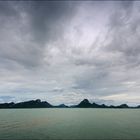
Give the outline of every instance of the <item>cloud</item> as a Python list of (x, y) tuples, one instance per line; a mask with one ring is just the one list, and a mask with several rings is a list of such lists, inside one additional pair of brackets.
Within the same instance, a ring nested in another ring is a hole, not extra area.
[(0, 102), (6, 103), (4, 102), (9, 102), (9, 100), (12, 101), (14, 100), (14, 97), (12, 96), (0, 96)]
[[(0, 96), (14, 97), (15, 102), (16, 101), (39, 98), (56, 104), (61, 102), (70, 104), (78, 102), (83, 98), (88, 98), (99, 102), (118, 103), (122, 102), (114, 97), (125, 98), (123, 101), (138, 102), (135, 97), (139, 97), (140, 84), (139, 75), (140, 52), (139, 45), (139, 32), (140, 28), (139, 23), (140, 19), (139, 12), (139, 2), (122, 1), (94, 2), (78, 2), (63, 1), (59, 2), (41, 1), (26, 1), (12, 2), (8, 1), (4, 2), (0, 2), (0, 85)], [(121, 95), (125, 93), (125, 97)], [(6, 100), (11, 100), (11, 97)], [(127, 98), (129, 96), (132, 98)]]

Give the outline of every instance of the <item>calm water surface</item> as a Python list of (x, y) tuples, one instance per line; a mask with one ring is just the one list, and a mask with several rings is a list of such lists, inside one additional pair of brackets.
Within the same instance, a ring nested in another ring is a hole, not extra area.
[(0, 109), (0, 139), (48, 139), (104, 139), (140, 139), (140, 109)]

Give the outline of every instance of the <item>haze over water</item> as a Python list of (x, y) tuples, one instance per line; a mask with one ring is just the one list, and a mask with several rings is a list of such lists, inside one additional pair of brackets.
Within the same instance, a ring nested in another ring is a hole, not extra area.
[(76, 109), (0, 109), (0, 139), (140, 139), (140, 132), (139, 134), (140, 126), (140, 109), (80, 109), (74, 108)]

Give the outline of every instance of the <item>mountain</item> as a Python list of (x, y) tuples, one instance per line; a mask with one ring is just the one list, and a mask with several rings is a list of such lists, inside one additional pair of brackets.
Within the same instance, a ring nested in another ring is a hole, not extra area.
[(32, 100), (24, 102), (17, 103), (13, 105), (13, 108), (47, 108), (54, 107), (52, 105), (45, 101), (42, 101), (39, 99), (35, 100)]
[(76, 106), (74, 107), (85, 108), (91, 108), (92, 106), (92, 104), (87, 100), (89, 99), (85, 99), (82, 101)]
[(36, 100), (32, 100), (24, 102), (16, 103), (8, 103), (0, 104), (0, 108), (47, 108), (54, 107), (52, 105), (45, 101), (40, 102), (42, 101), (39, 99)]
[(94, 103), (90, 103), (88, 99), (85, 99), (81, 101), (78, 105), (66, 106), (65, 104), (61, 104), (57, 106), (54, 106), (49, 103), (46, 101), (42, 101), (39, 99), (35, 100), (32, 100), (23, 102), (15, 103), (14, 102), (8, 103), (2, 103), (0, 104), (0, 108), (140, 108), (140, 105), (139, 105), (136, 107), (130, 107), (126, 104), (122, 104), (118, 106), (112, 106), (114, 105), (108, 106), (104, 104), (100, 105), (96, 103), (92, 102)]
[(67, 108), (69, 107), (64, 104), (59, 104), (61, 105), (55, 106), (53, 107), (60, 108)]
[(0, 108), (9, 108), (13, 107), (14, 103), (12, 102), (10, 103), (4, 103), (0, 104)]
[(103, 104), (101, 105), (94, 103), (91, 104), (88, 99), (85, 99), (82, 101), (76, 106), (74, 107), (85, 108), (106, 108), (109, 107)]
[(112, 105), (108, 107), (110, 108), (136, 108), (134, 107), (130, 107), (126, 104), (122, 104), (118, 106), (114, 106)]
[[(104, 104), (100, 105), (96, 103), (92, 103), (92, 104), (87, 100), (89, 99), (85, 99), (82, 101), (77, 105), (74, 107), (81, 108), (131, 108), (126, 104), (122, 104), (118, 106), (111, 106), (113, 105), (109, 106), (108, 106)], [(140, 107), (140, 106), (139, 105), (139, 107)]]
[(94, 108), (101, 108), (102, 106), (103, 105), (99, 105), (95, 103), (93, 103), (92, 106)]
[(130, 107), (126, 104), (122, 104), (118, 106), (116, 107), (118, 108), (128, 108)]
[(140, 105), (138, 105), (137, 108), (140, 108)]

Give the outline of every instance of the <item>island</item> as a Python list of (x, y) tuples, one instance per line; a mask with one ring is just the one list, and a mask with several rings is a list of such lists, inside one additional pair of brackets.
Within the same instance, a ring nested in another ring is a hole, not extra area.
[(66, 104), (61, 104), (57, 106), (51, 104), (46, 101), (42, 101), (39, 99), (35, 99), (37, 100), (33, 100), (22, 102), (16, 103), (12, 102), (8, 103), (0, 103), (0, 109), (11, 108), (140, 108), (140, 105), (134, 107), (130, 106), (129, 106), (126, 104), (122, 104), (117, 106), (113, 105), (107, 106), (109, 105), (101, 104), (101, 105), (94, 102), (92, 103), (90, 103), (88, 99), (86, 99), (82, 100), (79, 104), (70, 106), (64, 105)]

